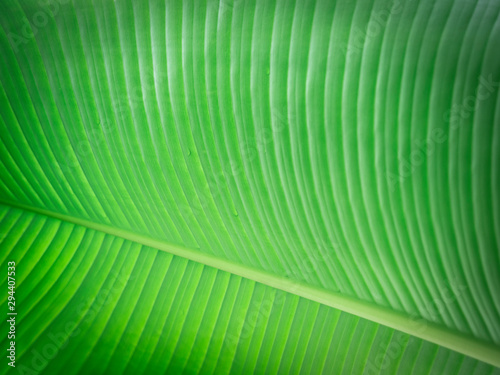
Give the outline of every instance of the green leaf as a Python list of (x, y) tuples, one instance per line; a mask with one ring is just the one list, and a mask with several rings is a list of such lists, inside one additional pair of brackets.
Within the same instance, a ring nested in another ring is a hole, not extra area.
[[(0, 4), (0, 234), (1, 285), (8, 286), (8, 262), (16, 262), (15, 368), (0, 365), (0, 374), (111, 374), (210, 373), (481, 374), (500, 373), (500, 234), (499, 163), (500, 3), (457, 0), (390, 2), (384, 0), (236, 1), (20, 0)], [(1, 318), (2, 350), (10, 351), (9, 322)], [(0, 300), (8, 313), (7, 290)]]
[[(341, 369), (347, 373), (409, 372), (426, 373), (448, 373), (454, 369), (468, 370), (479, 374), (492, 368), (485, 364), (409, 335), (276, 288), (163, 251), (83, 226), (18, 209), (0, 206), (1, 226), (9, 230), (3, 236), (2, 247), (7, 250), (8, 259), (16, 259), (18, 325), (16, 333), (17, 369), (20, 373), (104, 373), (108, 374), (129, 373), (246, 373), (254, 371), (272, 373), (318, 373)], [(412, 325), (423, 331), (429, 328), (425, 322), (413, 321)]]

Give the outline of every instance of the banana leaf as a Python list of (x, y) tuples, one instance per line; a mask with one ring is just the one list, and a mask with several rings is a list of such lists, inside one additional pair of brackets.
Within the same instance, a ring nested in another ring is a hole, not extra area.
[(500, 6), (499, 0), (336, 0), (11, 0), (0, 3), (0, 283), (5, 292), (0, 296), (3, 361), (0, 374), (492, 374), (500, 374)]

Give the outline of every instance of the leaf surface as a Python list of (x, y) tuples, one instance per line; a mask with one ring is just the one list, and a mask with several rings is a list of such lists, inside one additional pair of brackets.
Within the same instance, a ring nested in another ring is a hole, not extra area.
[[(23, 0), (1, 4), (0, 27), (0, 200), (2, 204), (2, 260), (18, 262), (19, 334), (18, 362), (36, 368), (36, 353), (47, 348), (52, 337), (74, 321), (76, 333), (41, 367), (44, 373), (225, 373), (229, 372), (302, 373), (486, 373), (498, 371), (500, 352), (500, 276), (499, 123), (500, 42), (498, 1), (287, 1), (155, 1), (63, 0), (45, 3)], [(124, 284), (112, 276), (123, 270)]]

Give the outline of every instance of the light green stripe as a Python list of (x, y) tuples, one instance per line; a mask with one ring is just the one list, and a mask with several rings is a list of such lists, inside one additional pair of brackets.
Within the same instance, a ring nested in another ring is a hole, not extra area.
[(418, 318), (414, 318), (376, 305), (358, 300), (336, 293), (321, 289), (239, 264), (209, 255), (196, 250), (176, 245), (139, 234), (73, 217), (30, 206), (0, 200), (4, 204), (86, 227), (161, 250), (202, 264), (235, 274), (254, 281), (297, 295), (395, 329), (450, 349), (495, 366), (500, 367), (500, 348)]

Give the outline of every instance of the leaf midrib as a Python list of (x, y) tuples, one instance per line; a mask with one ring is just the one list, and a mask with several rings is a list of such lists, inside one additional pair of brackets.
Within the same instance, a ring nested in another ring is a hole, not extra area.
[(500, 368), (500, 348), (488, 343), (425, 320), (417, 316), (411, 316), (373, 304), (274, 274), (210, 255), (197, 250), (173, 244), (137, 233), (31, 206), (0, 199), (0, 204), (24, 210), (74, 224), (82, 226), (160, 250), (177, 256), (252, 280), (340, 310), (406, 333), (458, 352)]

